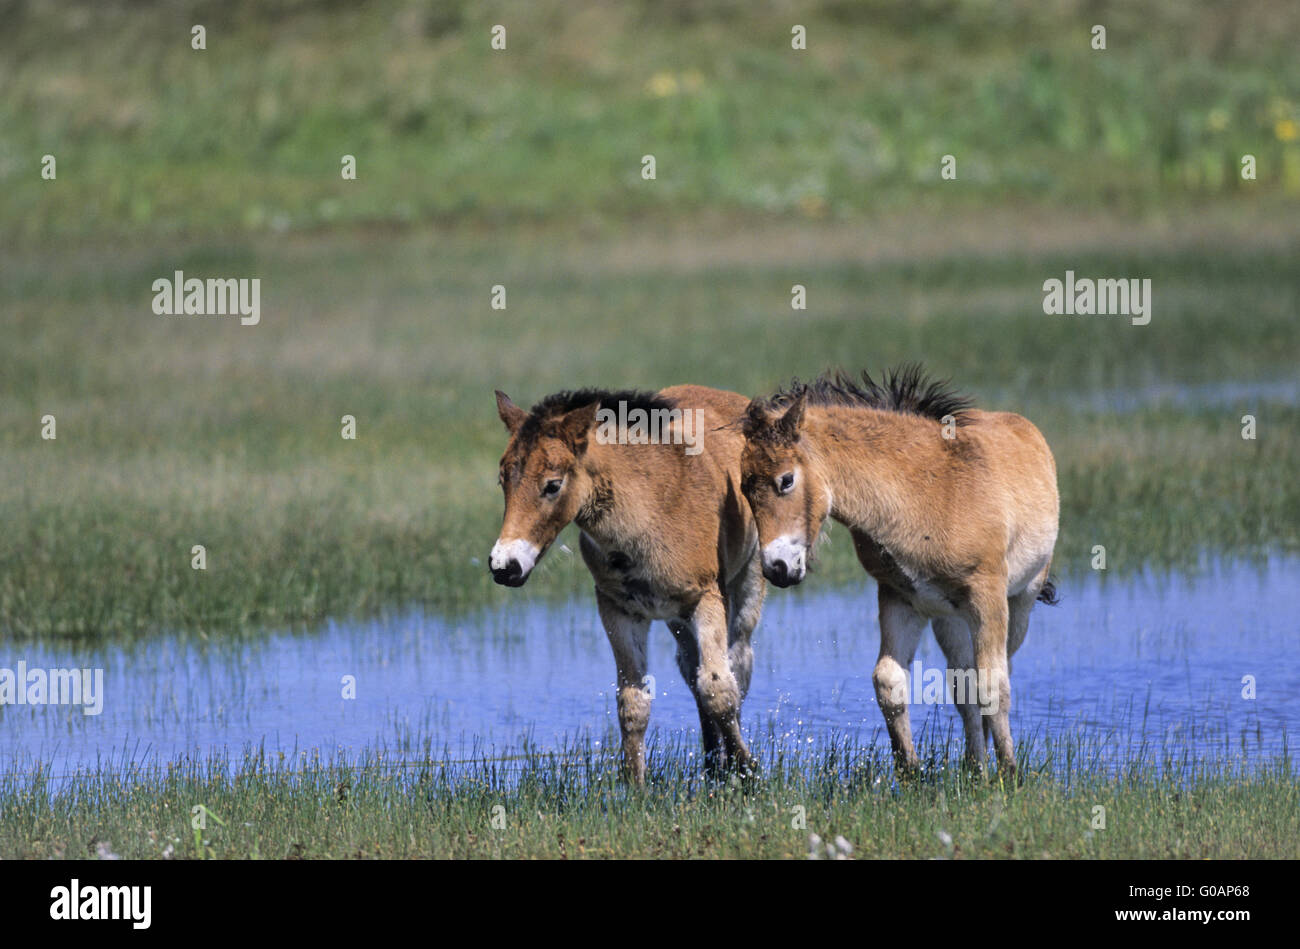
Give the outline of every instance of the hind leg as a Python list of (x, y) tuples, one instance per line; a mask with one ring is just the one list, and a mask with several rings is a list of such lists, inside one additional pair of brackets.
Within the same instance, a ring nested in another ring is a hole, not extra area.
[(949, 700), (953, 702), (961, 717), (966, 746), (965, 764), (977, 773), (983, 771), (987, 738), (978, 698), (978, 680), (971, 634), (966, 624), (958, 617), (933, 618), (932, 626), (937, 640), (945, 656), (948, 668), (945, 678), (948, 684)]
[(1040, 592), (1047, 581), (1050, 564), (1047, 564), (1020, 594), (1008, 598), (1009, 617), (1007, 646), (1008, 670), (1010, 670), (1010, 659), (1022, 644), (1026, 636), (1030, 612)]
[[(1048, 574), (1048, 568), (1044, 566), (1043, 570), (1022, 593), (1007, 599), (1007, 630), (1006, 669), (1008, 684), (1012, 668), (1012, 657), (1023, 643), (1026, 637), (1030, 614)], [(984, 720), (984, 733), (986, 742), (989, 735), (993, 732), (996, 716), (987, 716)]]
[(1011, 694), (1007, 657), (1009, 605), (1006, 595), (1006, 579), (1004, 574), (983, 577), (973, 583), (969, 601), (964, 613), (971, 630), (978, 678), (978, 689), (981, 714), (984, 718), (984, 730), (992, 735), (1000, 773), (1011, 776), (1015, 770), (1015, 753), (1009, 725)]
[(908, 709), (908, 681), (907, 668), (912, 661), (918, 641), (925, 625), (925, 619), (906, 602), (882, 585), (879, 589), (879, 618), (881, 633), (880, 654), (872, 676), (877, 699), (888, 728), (896, 764), (900, 771), (914, 771), (919, 764), (912, 739)]

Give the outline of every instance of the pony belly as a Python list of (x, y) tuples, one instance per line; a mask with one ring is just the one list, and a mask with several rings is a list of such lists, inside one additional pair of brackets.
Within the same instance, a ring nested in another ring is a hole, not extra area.
[(914, 610), (927, 618), (949, 617), (957, 613), (957, 605), (953, 603), (940, 587), (926, 580), (913, 578), (910, 583), (911, 590), (904, 591), (904, 595)]
[(857, 554), (864, 567), (882, 587), (887, 587), (909, 603), (914, 610), (928, 619), (951, 616), (957, 612), (959, 605), (940, 584), (926, 575), (924, 569), (895, 557), (885, 548), (864, 532), (855, 532), (854, 537)]
[(646, 581), (628, 577), (620, 583), (616, 582), (602, 587), (602, 591), (618, 603), (621, 609), (629, 615), (644, 619), (655, 620), (678, 619), (690, 612), (686, 603), (680, 598), (670, 593), (658, 590)]

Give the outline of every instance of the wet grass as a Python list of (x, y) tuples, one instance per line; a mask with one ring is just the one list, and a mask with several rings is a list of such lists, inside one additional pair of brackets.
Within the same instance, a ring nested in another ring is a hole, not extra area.
[[(1135, 757), (1120, 773), (1108, 774), (1091, 766), (1096, 739), (1068, 737), (1038, 746), (1021, 746), (1019, 782), (971, 778), (936, 748), (919, 778), (899, 786), (886, 754), (861, 750), (849, 738), (833, 738), (797, 751), (792, 741), (761, 744), (762, 778), (748, 782), (702, 780), (692, 748), (671, 743), (653, 748), (647, 788), (631, 790), (619, 781), (614, 763), (589, 741), (504, 762), (488, 757), (455, 764), (436, 756), (401, 767), (373, 755), (350, 764), (325, 762), (316, 754), (285, 762), (250, 753), (241, 760), (176, 761), (163, 769), (122, 774), (105, 771), (55, 782), (47, 774), (0, 779), (0, 858), (81, 858), (107, 853), (138, 859), (356, 858), (806, 858), (813, 834), (826, 843), (847, 840), (854, 858), (1295, 858), (1300, 855), (1300, 789), (1288, 756), (1248, 765), (1225, 758), (1182, 769), (1179, 749), (1167, 746)], [(190, 819), (197, 813), (204, 819), (196, 834)]]

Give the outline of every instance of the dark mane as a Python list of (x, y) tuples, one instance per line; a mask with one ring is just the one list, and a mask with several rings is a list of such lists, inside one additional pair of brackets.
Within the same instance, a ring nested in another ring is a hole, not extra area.
[(808, 403), (815, 405), (857, 406), (911, 414), (939, 421), (951, 415), (958, 426), (968, 421), (967, 412), (975, 405), (971, 398), (953, 389), (948, 381), (929, 378), (920, 364), (912, 362), (887, 371), (879, 384), (864, 369), (858, 382), (841, 370), (825, 372), (810, 383), (802, 383), (795, 379), (764, 402), (763, 407), (770, 412), (782, 410), (804, 393)]
[(564, 390), (545, 397), (533, 405), (518, 434), (521, 445), (531, 444), (540, 434), (546, 421), (560, 417), (573, 410), (596, 402), (602, 407), (617, 409), (620, 402), (625, 402), (629, 411), (639, 408), (647, 411), (656, 410), (670, 410), (676, 407), (676, 402), (653, 393), (639, 390), (613, 390), (594, 388), (585, 388), (576, 390)]

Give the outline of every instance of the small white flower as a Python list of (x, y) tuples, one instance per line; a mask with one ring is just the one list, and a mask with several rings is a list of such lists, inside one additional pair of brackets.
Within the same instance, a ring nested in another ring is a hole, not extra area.
[(820, 859), (822, 843), (821, 838), (815, 833), (810, 835), (809, 840), (809, 859), (813, 860)]

